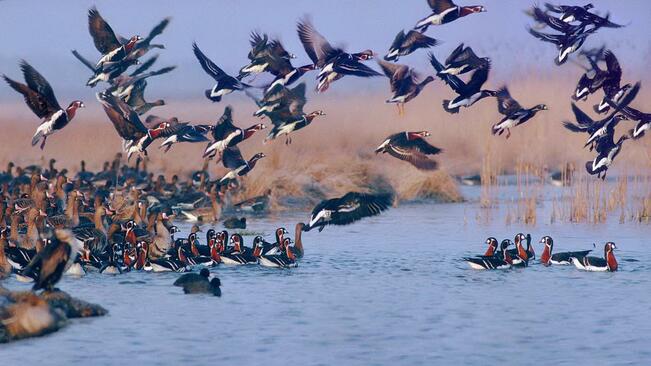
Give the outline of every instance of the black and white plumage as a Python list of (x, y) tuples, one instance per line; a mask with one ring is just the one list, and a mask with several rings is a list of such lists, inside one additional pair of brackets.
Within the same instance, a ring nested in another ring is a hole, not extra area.
[(451, 100), (445, 99), (442, 103), (444, 110), (449, 113), (458, 113), (462, 106), (467, 108), (483, 98), (496, 96), (496, 92), (492, 90), (482, 90), (481, 88), (487, 80), (490, 69), (490, 62), (487, 62), (473, 73), (467, 84), (458, 77), (453, 74), (447, 73), (443, 73), (444, 69), (443, 65), (439, 62), (433, 54), (429, 54), (431, 64), (437, 72), (437, 76), (443, 80), (447, 84), (459, 95)]
[(604, 247), (604, 257), (602, 258), (589, 256), (577, 257), (571, 257), (571, 260), (575, 267), (582, 270), (600, 272), (608, 271), (613, 272), (618, 270), (618, 263), (614, 254), (614, 250), (617, 249), (616, 244), (612, 242), (607, 242)]
[(608, 134), (613, 134), (616, 126), (620, 121), (629, 118), (624, 114), (618, 113), (627, 106), (636, 97), (640, 87), (640, 83), (637, 83), (620, 101), (610, 115), (600, 120), (596, 121), (591, 118), (572, 102), (572, 109), (576, 119), (577, 125), (567, 121), (563, 122), (565, 128), (573, 132), (585, 132), (590, 135), (587, 140), (585, 146), (591, 145), (590, 150), (593, 149), (598, 139)]
[[(153, 116), (148, 116), (147, 120), (149, 125), (156, 125), (151, 128), (147, 128), (135, 111), (121, 99), (109, 93), (99, 93), (97, 97), (118, 134), (124, 141), (124, 149), (128, 155), (128, 159), (135, 154), (146, 154), (146, 150), (153, 141), (159, 138), (170, 137), (188, 124), (186, 122), (180, 123), (175, 117), (168, 120), (163, 120)], [(156, 119), (156, 123), (150, 122)]]
[(63, 274), (75, 261), (79, 253), (83, 247), (81, 242), (77, 240), (69, 230), (62, 229), (58, 229), (54, 231), (54, 236), (51, 240), (31, 261), (21, 272), (21, 275), (35, 279), (34, 282), (33, 290), (43, 289), (47, 291), (52, 291), (55, 285), (61, 278)]
[(392, 194), (371, 194), (355, 192), (350, 192), (343, 196), (323, 201), (316, 206), (313, 210), (308, 224), (305, 231), (318, 228), (321, 232), (326, 225), (347, 225), (362, 219), (366, 217), (375, 216), (388, 209), (392, 203)]
[[(273, 268), (295, 268), (298, 264), (296, 257), (292, 251), (290, 245), (292, 240), (288, 238), (284, 238), (281, 247), (285, 249), (281, 253), (270, 255), (259, 255), (259, 263), (261, 266)], [(261, 251), (263, 247), (263, 243), (259, 242), (255, 245)]]
[(469, 264), (470, 268), (480, 270), (500, 270), (512, 268), (513, 261), (508, 251), (507, 250), (511, 243), (510, 239), (506, 239), (501, 242), (499, 251), (494, 256), (486, 256), (466, 257), (462, 259)]
[(595, 113), (607, 113), (610, 109), (610, 105), (607, 100), (610, 100), (616, 103), (620, 102), (627, 90), (631, 88), (630, 84), (621, 85), (622, 71), (620, 64), (614, 54), (610, 50), (604, 52), (604, 57), (607, 65), (606, 76), (602, 85), (602, 88), (604, 92), (604, 97), (600, 103), (594, 106)]
[(253, 74), (258, 74), (264, 72), (269, 72), (275, 75), (283, 74), (287, 69), (293, 69), (290, 59), (297, 57), (287, 52), (280, 41), (276, 39), (270, 40), (267, 34), (260, 35), (258, 32), (252, 32), (250, 41), (251, 49), (248, 56), (250, 63), (241, 68), (239, 78)]
[(561, 65), (567, 61), (570, 54), (579, 50), (589, 35), (593, 34), (597, 29), (596, 27), (588, 29), (583, 25), (580, 29), (572, 33), (564, 34), (552, 34), (539, 32), (531, 28), (528, 29), (529, 33), (535, 37), (543, 41), (555, 44), (559, 51), (558, 56), (553, 60), (557, 65)]
[(5, 75), (3, 75), (4, 80), (15, 90), (23, 95), (24, 100), (27, 105), (37, 117), (41, 118), (42, 122), (37, 129), (32, 139), (32, 147), (40, 142), (40, 148), (43, 149), (45, 145), (47, 137), (59, 130), (63, 129), (74, 117), (78, 108), (84, 108), (84, 103), (78, 100), (74, 101), (65, 109), (60, 106), (48, 81), (35, 69), (30, 64), (23, 60), (20, 65), (26, 84), (20, 83), (11, 79)]
[(388, 62), (378, 59), (378, 63), (386, 76), (389, 78), (391, 90), (393, 94), (391, 98), (385, 101), (388, 103), (397, 103), (399, 114), (404, 113), (404, 104), (416, 97), (422, 91), (425, 86), (434, 80), (433, 76), (428, 76), (423, 79), (411, 68), (406, 65), (397, 64)]
[(610, 21), (608, 16), (602, 17), (590, 12), (590, 9), (594, 8), (594, 4), (590, 3), (583, 6), (556, 5), (548, 3), (544, 3), (548, 11), (559, 14), (558, 19), (566, 23), (579, 22), (582, 24), (591, 24), (599, 27), (618, 28), (623, 27), (623, 25), (617, 24)]
[(455, 48), (445, 61), (445, 68), (438, 72), (442, 74), (460, 75), (486, 66), (490, 64), (490, 59), (486, 57), (479, 58), (474, 52), (471, 47), (465, 47), (463, 43), (456, 48)]
[(567, 265), (571, 264), (571, 258), (581, 258), (587, 256), (592, 250), (579, 251), (565, 252), (553, 253), (553, 249), (554, 243), (553, 239), (549, 236), (545, 236), (541, 238), (540, 243), (544, 244), (544, 248), (540, 259), (542, 264), (546, 266), (553, 265)]
[(624, 141), (630, 137), (626, 135), (621, 136), (615, 144), (613, 135), (615, 131), (609, 131), (606, 135), (602, 136), (597, 140), (595, 149), (598, 154), (594, 160), (586, 162), (586, 171), (591, 175), (596, 175), (603, 180), (605, 180), (608, 169), (616, 157), (621, 151)]
[(419, 49), (429, 48), (438, 45), (439, 41), (433, 38), (427, 36), (417, 31), (411, 30), (405, 34), (404, 30), (401, 30), (396, 36), (387, 53), (384, 57), (384, 60), (393, 62), (397, 62), (400, 57), (409, 55)]
[(507, 133), (506, 138), (510, 138), (510, 128), (523, 124), (535, 116), (538, 111), (547, 110), (547, 106), (544, 104), (540, 104), (528, 109), (523, 108), (510, 94), (506, 86), (504, 86), (496, 92), (498, 107), (498, 111), (504, 116), (501, 121), (492, 126), (492, 133), (495, 135), (501, 135), (505, 130)]
[(88, 13), (88, 20), (89, 32), (96, 48), (102, 55), (100, 59), (97, 63), (96, 67), (103, 68), (109, 64), (118, 63), (125, 59), (128, 54), (133, 50), (137, 42), (143, 39), (136, 35), (127, 40), (117, 36), (109, 24), (103, 18), (94, 6)]
[(242, 90), (250, 86), (244, 83), (243, 83), (238, 79), (227, 74), (212, 61), (201, 51), (196, 43), (193, 43), (193, 51), (203, 70), (217, 82), (212, 89), (205, 90), (205, 94), (207, 98), (214, 102), (219, 102), (226, 95), (238, 90)]
[(126, 59), (119, 61), (107, 63), (102, 66), (93, 65), (90, 61), (83, 56), (76, 50), (72, 50), (72, 54), (93, 73), (86, 83), (87, 86), (94, 87), (101, 81), (109, 83), (114, 79), (121, 75), (131, 66), (139, 64), (139, 59)]
[(431, 145), (423, 139), (430, 136), (430, 133), (426, 131), (411, 132), (405, 131), (388, 136), (383, 143), (375, 149), (375, 153), (387, 153), (396, 158), (408, 162), (417, 168), (423, 170), (434, 170), (438, 168), (438, 162), (430, 158), (428, 155), (437, 155), (443, 151), (439, 148)]
[(327, 115), (321, 110), (318, 110), (305, 114), (304, 113), (291, 115), (288, 117), (280, 118), (282, 117), (276, 114), (270, 116), (272, 121), (273, 127), (267, 136), (264, 141), (267, 142), (283, 135), (287, 137), (285, 144), (289, 144), (293, 141), (289, 135), (294, 132), (307, 127), (318, 116), (323, 116)]
[(200, 124), (201, 125), (187, 125), (181, 128), (175, 133), (164, 140), (160, 147), (161, 148), (165, 148), (164, 153), (168, 152), (175, 143), (183, 143), (181, 142), (195, 143), (208, 141), (208, 138), (206, 136), (211, 130), (213, 126)]
[[(153, 49), (165, 49), (165, 46), (161, 44), (152, 44), (153, 39), (161, 34), (166, 29), (172, 19), (168, 17), (163, 19), (152, 28), (148, 35), (144, 38), (137, 41), (132, 49), (126, 57), (130, 59), (135, 59), (139, 58), (143, 56), (148, 52)], [(124, 44), (129, 41), (121, 37), (120, 42)]]
[(645, 113), (631, 107), (627, 107), (622, 109), (622, 113), (624, 113), (630, 120), (638, 122), (635, 127), (629, 131), (630, 137), (634, 139), (638, 139), (644, 136), (645, 132), (651, 129), (651, 113)]
[(306, 103), (306, 87), (305, 83), (301, 83), (293, 88), (289, 88), (279, 85), (267, 90), (261, 100), (254, 99), (259, 108), (253, 115), (257, 117), (267, 116), (271, 118), (274, 116), (284, 117), (285, 116), (299, 115), (303, 114), (303, 108)]
[(607, 68), (604, 70), (599, 67), (598, 62), (587, 56), (590, 66), (579, 80), (571, 99), (578, 100), (582, 99), (585, 100), (590, 95), (602, 88), (605, 84), (607, 82), (612, 85), (616, 82), (618, 90), (621, 77), (621, 69), (617, 60), (612, 52), (608, 51), (607, 54), (608, 55), (606, 63)]
[(222, 159), (223, 161), (224, 167), (231, 170), (221, 178), (220, 182), (233, 180), (240, 176), (243, 176), (249, 173), (255, 166), (258, 160), (259, 160), (267, 156), (263, 153), (257, 153), (250, 159), (248, 161), (244, 159), (238, 147), (235, 146), (229, 147), (224, 150)]
[(360, 62), (372, 59), (374, 54), (371, 50), (365, 50), (361, 52), (351, 54), (347, 53), (342, 49), (333, 47), (315, 28), (309, 19), (304, 19), (298, 22), (297, 30), (299, 38), (306, 52), (315, 66), (321, 70), (318, 75), (318, 80), (317, 91), (322, 92), (326, 91), (331, 83), (346, 75), (365, 77), (378, 76), (381, 74)]
[(6, 246), (4, 249), (8, 261), (14, 270), (19, 271), (26, 267), (36, 255), (36, 250), (23, 248), (16, 246)]
[(428, 4), (433, 12), (430, 15), (418, 21), (414, 28), (422, 33), (426, 31), (430, 25), (440, 25), (449, 23), (463, 17), (475, 13), (484, 12), (487, 10), (482, 6), (478, 5), (468, 6), (458, 6), (451, 0), (427, 0)]
[(211, 133), (212, 140), (206, 148), (203, 157), (214, 157), (215, 155), (219, 155), (220, 159), (225, 149), (236, 146), (239, 143), (249, 138), (256, 132), (267, 127), (263, 124), (256, 124), (248, 128), (244, 129), (236, 127), (233, 122), (232, 111), (232, 106), (227, 106), (219, 120), (212, 126)]

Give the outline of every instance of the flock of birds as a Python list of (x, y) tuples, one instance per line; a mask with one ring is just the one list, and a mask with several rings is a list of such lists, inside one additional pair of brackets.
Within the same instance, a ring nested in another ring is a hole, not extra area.
[[(530, 261), (536, 257), (534, 248), (531, 244), (532, 238), (530, 234), (517, 233), (513, 240), (505, 239), (499, 244), (497, 238), (491, 237), (486, 240), (488, 247), (484, 254), (473, 257), (462, 258), (472, 269), (487, 270), (507, 269), (527, 267)], [(550, 236), (543, 236), (539, 242), (544, 245), (540, 263), (545, 266), (558, 265), (572, 265), (581, 270), (602, 272), (607, 271), (613, 272), (618, 270), (618, 263), (614, 254), (616, 247), (615, 243), (609, 242), (604, 245), (604, 258), (589, 256), (591, 250), (564, 252), (553, 253), (554, 241)], [(508, 249), (513, 243), (516, 248)], [(526, 240), (526, 247), (523, 245)]]
[[(150, 71), (158, 56), (139, 62), (150, 50), (166, 48), (154, 42), (171, 21), (166, 17), (143, 38), (137, 35), (125, 38), (116, 33), (95, 7), (88, 12), (89, 32), (101, 57), (94, 63), (76, 51), (71, 52), (91, 73), (86, 85), (93, 88), (102, 83), (108, 86), (96, 96), (121, 139), (128, 159), (137, 154), (136, 168), (107, 163), (102, 172), (90, 173), (83, 167), (74, 179), (50, 165), (49, 169), (22, 169), (13, 174), (13, 163), (0, 178), (3, 183), (0, 217), (0, 274), (14, 273), (35, 281), (34, 289), (51, 289), (65, 271), (81, 274), (92, 269), (114, 274), (129, 270), (182, 271), (195, 266), (259, 263), (271, 267), (291, 268), (303, 254), (300, 232), (332, 225), (346, 225), (390, 208), (392, 195), (351, 192), (316, 205), (307, 224), (297, 224), (295, 242), (283, 237), (287, 230), (278, 229), (275, 243), (268, 243), (260, 236), (247, 248), (241, 235), (208, 230), (205, 244), (200, 244), (196, 229), (186, 238), (173, 238), (178, 229), (170, 222), (175, 213), (200, 222), (203, 216), (218, 217), (227, 191), (237, 189), (239, 177), (247, 175), (265, 155), (260, 152), (245, 160), (237, 146), (267, 126), (261, 122), (246, 128), (236, 127), (229, 105), (215, 124), (193, 124), (146, 113), (166, 103), (162, 100), (147, 102), (144, 96), (148, 78), (174, 71), (173, 66)], [(352, 54), (330, 44), (307, 17), (298, 21), (297, 34), (311, 63), (296, 68), (291, 61), (297, 56), (287, 51), (279, 41), (255, 32), (251, 33), (249, 61), (234, 77), (220, 68), (194, 43), (191, 48), (202, 69), (217, 82), (204, 95), (214, 103), (237, 91), (245, 92), (259, 106), (254, 116), (268, 119), (273, 126), (264, 142), (284, 136), (288, 145), (292, 134), (310, 125), (324, 111), (305, 112), (306, 83), (295, 85), (305, 73), (317, 72), (316, 92), (325, 92), (331, 84), (345, 76), (369, 77), (382, 75), (364, 63), (376, 55), (371, 49)], [(405, 104), (416, 97), (437, 76), (457, 95), (442, 102), (444, 111), (454, 114), (486, 98), (495, 97), (503, 118), (492, 126), (492, 134), (511, 136), (511, 129), (523, 124), (548, 107), (542, 103), (529, 108), (521, 106), (504, 86), (496, 90), (483, 89), (491, 68), (491, 59), (477, 56), (471, 47), (461, 44), (441, 63), (431, 52), (428, 57), (436, 75), (422, 78), (413, 68), (394, 62), (420, 49), (436, 46), (439, 41), (424, 34), (430, 26), (445, 24), (469, 15), (486, 11), (483, 6), (459, 6), (448, 0), (428, 0), (432, 12), (407, 33), (399, 31), (379, 67), (389, 79), (392, 95), (386, 102), (396, 104), (401, 115)], [(620, 86), (622, 71), (613, 53), (603, 49), (579, 52), (590, 62), (573, 95), (576, 101), (603, 89), (604, 98), (594, 111), (607, 117), (595, 121), (572, 103), (577, 123), (564, 122), (569, 131), (590, 133), (587, 143), (599, 156), (586, 164), (587, 172), (603, 177), (627, 138), (640, 138), (651, 125), (649, 115), (629, 106), (640, 89), (640, 84)], [(603, 27), (622, 27), (590, 11), (592, 4), (581, 7), (546, 4), (546, 11), (535, 6), (530, 13), (539, 28), (550, 27), (560, 34), (546, 34), (529, 28), (531, 35), (559, 46), (558, 64), (564, 63), (570, 54), (578, 51), (588, 36)], [(67, 126), (84, 103), (77, 100), (62, 108), (47, 80), (26, 61), (20, 62), (25, 84), (3, 76), (8, 85), (22, 95), (27, 105), (42, 121), (31, 142), (43, 149), (49, 136)], [(204, 167), (189, 182), (180, 182), (176, 176), (170, 183), (138, 167), (153, 140), (161, 140), (166, 153), (177, 143), (206, 143)], [(443, 151), (424, 140), (431, 135), (426, 131), (404, 131), (390, 135), (376, 150), (413, 164), (417, 169), (434, 170), (439, 165), (431, 157)], [(480, 258), (467, 259), (473, 266), (499, 268), (516, 264), (505, 250), (510, 242), (505, 240), (497, 251), (496, 240), (489, 241), (493, 251)], [(206, 171), (208, 158), (222, 163), (229, 173), (211, 182)], [(637, 126), (614, 143), (615, 126), (622, 120), (637, 120)], [(253, 86), (250, 79), (260, 73), (270, 73), (274, 80), (265, 86)], [(586, 269), (604, 264), (590, 257), (575, 255), (575, 264), (581, 262)], [(516, 236), (517, 258), (526, 264), (528, 258), (521, 249), (521, 236)], [(613, 271), (610, 258), (614, 244), (608, 243), (606, 257), (608, 269)], [(247, 203), (252, 207), (262, 205), (265, 197), (258, 197)], [(460, 79), (462, 74), (471, 74), (467, 81)], [(218, 280), (206, 288), (218, 287)], [(550, 237), (548, 253), (552, 261)], [(128, 68), (138, 66), (127, 76)], [(605, 70), (598, 65), (605, 61)]]

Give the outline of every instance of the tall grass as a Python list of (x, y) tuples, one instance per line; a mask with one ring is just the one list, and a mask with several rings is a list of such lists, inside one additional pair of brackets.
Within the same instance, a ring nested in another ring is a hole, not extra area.
[[(533, 120), (513, 129), (511, 139), (493, 136), (490, 131), (491, 125), (500, 119), (494, 99), (488, 98), (454, 116), (443, 111), (440, 101), (453, 95), (438, 81), (406, 106), (406, 116), (398, 117), (394, 106), (383, 103), (390, 91), (377, 90), (370, 94), (337, 97), (336, 91), (320, 95), (309, 94), (305, 111), (324, 110), (327, 115), (316, 119), (310, 126), (294, 134), (292, 144), (285, 146), (283, 138), (265, 144), (261, 143), (268, 130), (263, 130), (240, 145), (244, 156), (248, 158), (258, 151), (267, 155), (243, 181), (242, 197), (262, 194), (270, 188), (277, 205), (282, 205), (287, 197), (313, 202), (320, 198), (338, 195), (350, 190), (372, 191), (377, 190), (394, 191), (398, 200), (433, 198), (455, 202), (461, 199), (453, 176), (480, 174), (483, 182), (481, 204), (484, 208), (498, 205), (496, 192), (500, 185), (497, 178), (502, 173), (516, 174), (519, 165), (525, 169), (522, 174), (540, 174), (545, 167), (559, 167), (569, 163), (581, 168), (594, 155), (581, 148), (586, 136), (569, 133), (561, 125), (562, 120), (572, 118), (569, 97), (576, 81), (539, 75), (529, 76), (525, 74), (513, 79), (509, 86), (512, 95), (525, 107), (545, 102), (551, 110), (540, 112)], [(112, 159), (121, 146), (120, 140), (103, 112), (96, 103), (88, 101), (89, 108), (80, 111), (69, 126), (48, 139), (44, 152), (28, 145), (38, 121), (22, 104), (3, 105), (0, 123), (8, 133), (0, 134), (0, 165), (12, 160), (20, 165), (39, 163), (55, 157), (61, 166), (74, 171), (82, 158), (87, 161), (89, 169), (99, 169), (103, 161)], [(372, 150), (390, 134), (407, 130), (427, 130), (431, 132), (430, 143), (445, 150), (436, 157), (442, 168), (435, 172), (420, 172), (407, 163), (385, 155), (375, 155)], [(155, 114), (165, 117), (176, 116), (181, 120), (197, 123), (211, 123), (217, 120), (228, 103), (233, 105), (236, 124), (245, 127), (259, 121), (251, 116), (256, 107), (243, 97), (233, 96), (222, 103), (212, 104), (204, 100), (168, 100), (168, 105), (155, 110)], [(165, 155), (153, 144), (149, 149), (149, 170), (170, 177), (174, 174), (186, 175), (201, 168), (204, 144), (177, 144)], [(651, 137), (636, 141), (627, 141), (612, 170), (624, 166), (646, 172), (651, 164)], [(540, 187), (525, 179), (522, 183), (523, 197), (531, 199), (513, 203), (513, 216), (524, 222), (539, 222), (535, 209), (539, 203), (534, 197), (540, 194)], [(586, 210), (584, 201), (595, 197), (577, 192), (568, 216), (585, 221), (594, 211)], [(209, 171), (213, 179), (221, 177), (227, 170), (210, 162)], [(649, 100), (649, 88), (641, 90), (636, 102)], [(595, 99), (579, 103), (589, 113)], [(583, 184), (590, 186), (593, 179), (585, 178)], [(488, 85), (497, 88), (500, 84), (489, 81)], [(635, 105), (642, 110), (649, 110), (646, 105)], [(649, 217), (643, 214), (644, 208), (640, 207), (640, 217)], [(558, 200), (559, 212), (564, 201)]]

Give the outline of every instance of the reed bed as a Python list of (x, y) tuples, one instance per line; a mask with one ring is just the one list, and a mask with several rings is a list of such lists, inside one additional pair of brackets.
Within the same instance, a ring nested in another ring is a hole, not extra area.
[[(580, 168), (594, 155), (581, 148), (586, 136), (570, 133), (562, 127), (561, 120), (572, 118), (569, 97), (575, 81), (569, 79), (534, 73), (519, 75), (509, 86), (510, 91), (524, 107), (543, 102), (550, 107), (525, 125), (513, 129), (511, 139), (490, 134), (491, 125), (500, 119), (494, 99), (484, 100), (456, 115), (447, 114), (440, 105), (442, 98), (450, 98), (450, 91), (436, 83), (407, 105), (405, 117), (398, 117), (395, 106), (384, 104), (387, 95), (378, 92), (385, 83), (379, 83), (372, 93), (349, 95), (337, 94), (337, 88), (324, 95), (309, 94), (305, 111), (324, 110), (327, 115), (317, 119), (307, 128), (294, 134), (292, 144), (286, 145), (283, 138), (266, 144), (261, 143), (267, 130), (261, 131), (241, 146), (245, 159), (260, 151), (267, 155), (243, 181), (242, 197), (261, 194), (271, 189), (274, 204), (284, 208), (289, 201), (309, 203), (350, 191), (392, 191), (399, 201), (431, 198), (447, 202), (462, 201), (455, 177), (479, 173), (482, 182), (481, 207), (487, 211), (478, 216), (490, 216), (490, 210), (499, 206), (498, 194), (503, 184), (498, 177), (504, 174), (522, 174), (521, 195), (510, 203), (514, 222), (534, 223), (539, 221), (539, 197), (546, 189), (524, 176), (541, 176), (550, 168), (572, 164)], [(42, 164), (52, 157), (58, 160), (58, 166), (76, 172), (80, 159), (85, 159), (89, 169), (99, 170), (103, 162), (112, 159), (122, 143), (98, 104), (88, 100), (87, 106), (67, 128), (48, 139), (44, 153), (28, 144), (38, 122), (23, 104), (2, 104), (0, 122), (8, 133), (0, 134), (0, 165), (14, 160), (18, 165)], [(422, 172), (387, 155), (375, 155), (373, 151), (389, 134), (404, 131), (431, 131), (430, 143), (443, 149), (443, 153), (437, 156), (441, 169), (434, 172)], [(594, 179), (585, 177), (573, 183), (571, 197), (557, 197), (557, 219), (572, 217), (575, 222), (602, 218), (595, 213), (621, 208), (622, 190), (631, 190), (624, 184), (613, 197), (607, 187), (599, 191), (599, 206), (595, 202)], [(167, 105), (154, 111), (163, 118), (173, 116), (195, 123), (212, 123), (218, 119), (227, 103), (233, 104), (235, 122), (242, 127), (259, 122), (252, 116), (255, 106), (243, 96), (234, 96), (225, 103), (212, 104), (204, 100), (176, 100), (168, 97)], [(175, 174), (185, 176), (201, 168), (204, 144), (178, 144), (166, 155), (151, 145), (148, 164), (150, 171), (170, 177)], [(627, 143), (613, 167), (626, 166), (631, 170), (648, 172), (651, 165), (651, 137)], [(626, 219), (637, 215), (642, 220), (648, 217), (648, 205), (628, 197)], [(208, 169), (212, 179), (220, 178), (226, 170), (211, 162)], [(636, 100), (649, 100), (649, 90), (643, 89)], [(595, 98), (579, 104), (585, 111), (590, 109)], [(639, 109), (648, 110), (648, 106), (636, 105)], [(501, 83), (488, 81), (496, 88)]]

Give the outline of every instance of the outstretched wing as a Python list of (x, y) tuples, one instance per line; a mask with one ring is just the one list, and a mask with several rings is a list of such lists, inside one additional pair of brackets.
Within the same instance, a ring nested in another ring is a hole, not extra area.
[(238, 147), (234, 145), (233, 147), (229, 147), (224, 150), (222, 157), (223, 164), (226, 168), (231, 170), (236, 169), (246, 164), (246, 162), (243, 157)]
[(43, 76), (24, 60), (22, 60), (20, 66), (27, 84), (31, 89), (41, 94), (48, 104), (49, 110), (54, 111), (60, 110), (61, 108), (48, 81)]
[(428, 0), (428, 4), (434, 13), (435, 13), (439, 14), (448, 9), (456, 6), (452, 0)]
[(431, 159), (425, 154), (421, 152), (416, 148), (403, 148), (403, 147), (390, 144), (386, 147), (386, 151), (392, 156), (398, 159), (409, 162), (414, 166), (419, 169), (426, 170), (434, 170), (438, 168), (438, 164), (435, 160)]
[(325, 61), (333, 55), (342, 51), (339, 49), (333, 48), (329, 42), (317, 31), (309, 19), (306, 18), (298, 22), (297, 29), (299, 38), (306, 52), (315, 65), (319, 67), (324, 67)]
[(145, 38), (144, 42), (147, 44), (151, 42), (154, 38), (161, 34), (168, 25), (171, 19), (168, 17), (166, 18), (165, 18), (160, 22), (150, 31), (149, 35)]
[(97, 9), (94, 7), (89, 10), (88, 16), (89, 30), (94, 42), (96, 49), (103, 55), (108, 53), (122, 46), (121, 44), (110, 26), (102, 17)]
[(196, 43), (193, 43), (193, 51), (200, 64), (204, 71), (212, 77), (217, 81), (226, 76), (226, 73), (221, 69), (213, 62), (201, 51)]
[(496, 94), (497, 98), (498, 107), (498, 111), (502, 114), (507, 116), (513, 113), (522, 109), (521, 105), (515, 100), (511, 96), (506, 86), (504, 86), (498, 90)]
[(562, 39), (563, 35), (550, 34), (544, 33), (539, 32), (531, 28), (528, 28), (528, 32), (534, 36), (535, 37), (543, 41), (553, 43), (557, 45), (561, 42), (561, 37)]

